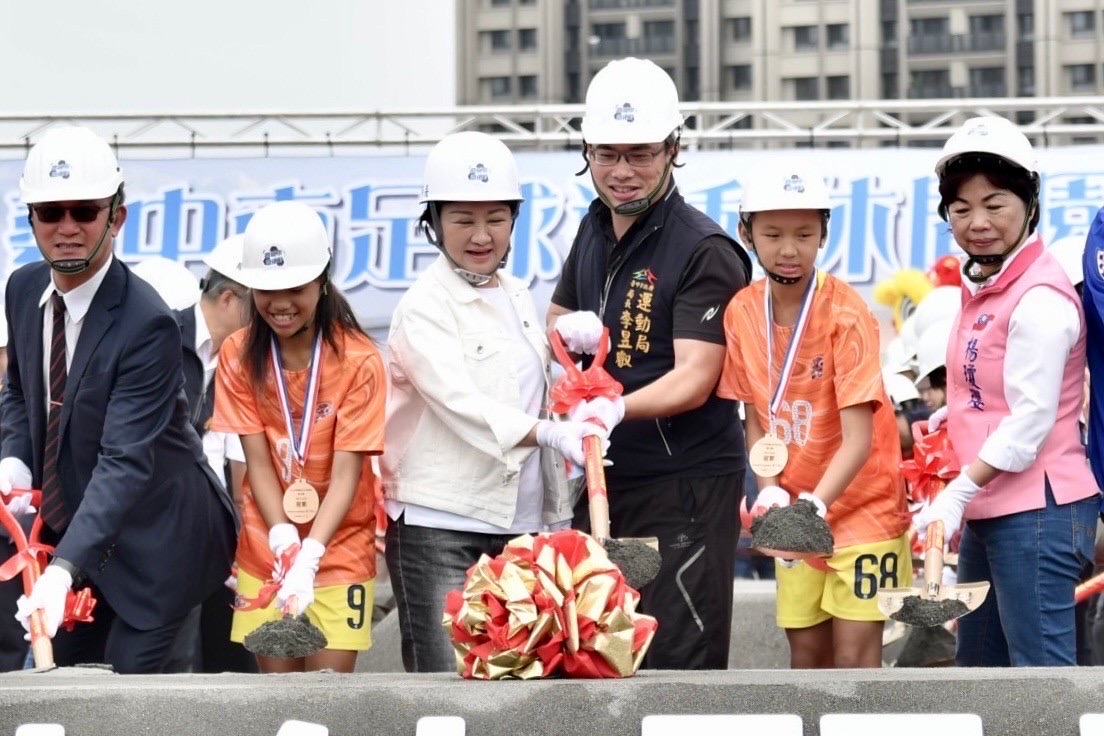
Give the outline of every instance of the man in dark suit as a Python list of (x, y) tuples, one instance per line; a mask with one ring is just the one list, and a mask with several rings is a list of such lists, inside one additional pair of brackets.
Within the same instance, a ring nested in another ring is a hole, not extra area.
[[(66, 127), (51, 129), (30, 151), (20, 184), (34, 236), (45, 261), (18, 268), (9, 279), (5, 300), (9, 323), (9, 365), (3, 393), (0, 456), (0, 494), (29, 481), (43, 491), (41, 512), (56, 553), (29, 596), (20, 599), (18, 616), (25, 626), (31, 612), (43, 609), (58, 665), (105, 661), (121, 673), (159, 673), (186, 613), (224, 583), (234, 553), (235, 515), (232, 501), (204, 459), (199, 439), (191, 425), (182, 386), (180, 333), (171, 312), (153, 289), (112, 256), (112, 244), (126, 217), (122, 175), (109, 145), (86, 128)], [(90, 583), (98, 601), (93, 624), (79, 625), (71, 632), (58, 631), (69, 590), (83, 580)]]

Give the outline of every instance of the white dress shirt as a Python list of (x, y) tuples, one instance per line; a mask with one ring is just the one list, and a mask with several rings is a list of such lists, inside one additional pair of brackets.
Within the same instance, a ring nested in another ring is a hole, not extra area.
[[(978, 458), (999, 470), (1010, 472), (1021, 472), (1032, 465), (1055, 423), (1062, 381), (1069, 354), (1080, 334), (1082, 325), (1076, 306), (1054, 289), (1039, 285), (1026, 291), (1013, 310), (1010, 319), (1003, 370), (1005, 399), (1009, 407), (1009, 415), (1003, 418), (979, 449)], [(973, 294), (991, 285), (1024, 250), (1022, 244), (985, 283), (979, 285), (963, 279), (966, 288)]]
[[(66, 307), (65, 323), (66, 345), (66, 371), (70, 369), (74, 352), (83, 326), (83, 321), (100, 286), (104, 280), (113, 261), (113, 255), (109, 255), (102, 267), (86, 282), (61, 295)], [(57, 290), (52, 277), (39, 300), (39, 306), (44, 308), (43, 333), (43, 371), (46, 411), (48, 416), (51, 401), (49, 367), (50, 369), (54, 311), (51, 296)]]
[[(220, 481), (224, 480), (222, 469), (227, 459), (244, 461), (244, 455), (238, 435), (208, 430), (201, 436), (204, 452), (211, 467)], [(211, 384), (217, 365), (218, 354), (213, 351), (213, 342), (201, 306), (199, 302), (193, 306), (196, 326), (195, 333), (195, 350), (204, 370), (202, 390), (199, 402), (202, 406), (204, 396), (211, 388)]]

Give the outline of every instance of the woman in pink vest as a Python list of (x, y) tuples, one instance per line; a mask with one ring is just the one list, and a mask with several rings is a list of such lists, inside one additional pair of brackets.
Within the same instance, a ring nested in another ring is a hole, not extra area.
[(1039, 220), (1039, 180), (1033, 148), (1024, 134), (1002, 117), (971, 118), (947, 142), (936, 166), (940, 197), (939, 214), (950, 224), (955, 240), (968, 256), (963, 268), (962, 306), (947, 348), (947, 407), (933, 415), (929, 428), (945, 421), (963, 472), (913, 521), (922, 534), (931, 520), (942, 519), (948, 540), (962, 525), (958, 582), (992, 581), (992, 589), (983, 606), (959, 620), (956, 662), (961, 666), (1047, 666), (1076, 664), (1074, 589), (1093, 550), (1099, 491), (1090, 472), (1078, 430), (1086, 356), (1084, 316), (1077, 294), (1059, 264), (1046, 250), (1036, 230)]

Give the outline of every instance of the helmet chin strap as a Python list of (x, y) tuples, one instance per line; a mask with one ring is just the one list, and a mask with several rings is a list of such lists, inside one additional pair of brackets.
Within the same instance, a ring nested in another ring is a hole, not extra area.
[[(505, 267), (507, 258), (512, 246), (508, 246), (502, 258), (491, 274), (482, 274), (464, 269), (452, 258), (443, 245), (442, 229), (437, 208), (436, 202), (429, 202), (428, 205), (432, 222), (432, 232), (426, 231), (426, 237), (445, 257), (453, 267), (453, 271), (465, 281), (474, 287), (486, 286), (494, 277), (494, 272)], [(511, 224), (511, 235), (513, 226)]]
[(974, 255), (967, 253), (968, 257), (962, 267), (962, 275), (975, 285), (983, 284), (990, 278), (991, 274), (975, 269), (975, 267), (998, 266), (997, 271), (1002, 266), (1007, 256), (1021, 244), (1034, 211), (1034, 205), (1028, 209), (1021, 229), (1013, 245), (998, 254)]
[(39, 244), (40, 251), (53, 270), (65, 275), (74, 275), (82, 273), (88, 269), (102, 247), (115, 220), (119, 197), (117, 191), (111, 202), (108, 220), (94, 248), (87, 258), (81, 259), (63, 259), (51, 260)]
[(614, 213), (623, 216), (636, 216), (648, 210), (656, 200), (666, 189), (669, 173), (672, 167), (673, 157), (668, 159), (657, 186), (648, 194), (644, 197), (617, 205), (605, 196), (594, 177), (594, 168), (590, 168), (592, 179), (599, 199)]
[(755, 255), (757, 261), (764, 272), (768, 277), (777, 283), (787, 286), (796, 284), (801, 281), (801, 277), (786, 277), (776, 273), (767, 269), (758, 255), (753, 243), (749, 241), (752, 251)]

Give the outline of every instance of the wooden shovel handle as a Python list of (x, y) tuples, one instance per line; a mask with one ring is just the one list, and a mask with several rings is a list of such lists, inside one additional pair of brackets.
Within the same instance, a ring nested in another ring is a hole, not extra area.
[(585, 454), (585, 462), (584, 466), (588, 497), (588, 504), (592, 536), (599, 540), (610, 539), (610, 529), (608, 493), (605, 480), (600, 436), (590, 435), (583, 438), (583, 446)]
[(924, 561), (925, 597), (933, 600), (938, 598), (941, 590), (943, 568), (944, 564), (943, 560), (944, 536), (944, 524), (940, 519), (930, 523), (927, 528)]

